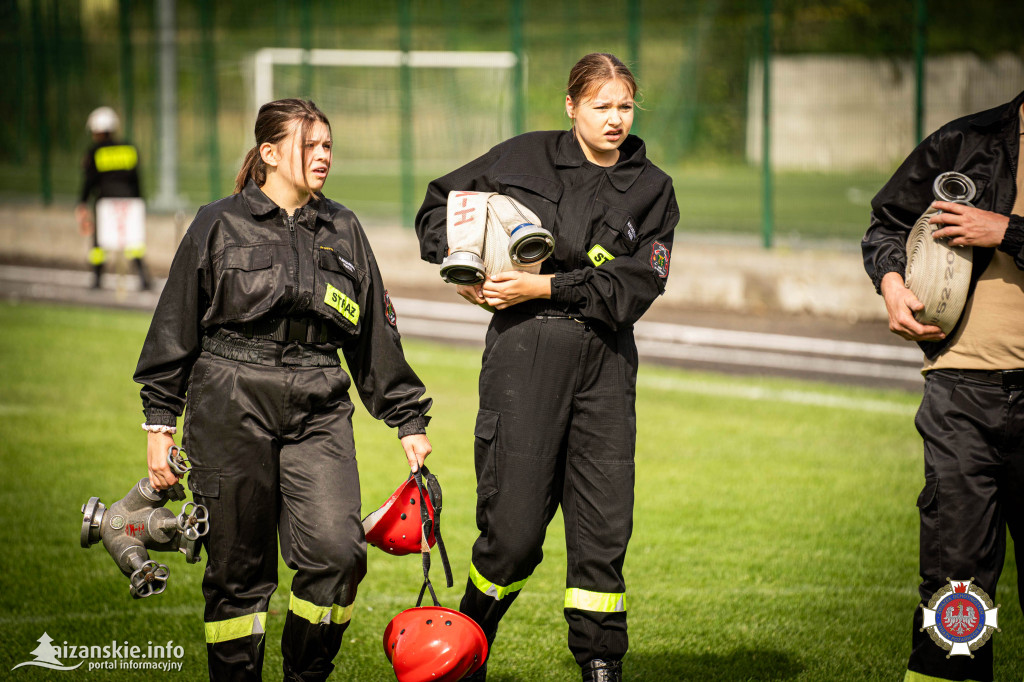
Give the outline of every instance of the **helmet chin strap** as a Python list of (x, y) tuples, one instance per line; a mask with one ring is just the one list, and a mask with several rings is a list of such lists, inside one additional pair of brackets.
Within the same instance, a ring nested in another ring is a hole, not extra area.
[[(421, 533), (421, 549), (424, 580), (416, 604), (416, 608), (420, 606), (428, 589), (434, 605), (441, 607), (429, 577), (430, 561), (430, 548), (428, 540), (432, 530), (438, 547), (445, 573), (447, 587), (451, 588), (453, 584), (453, 578), (447, 554), (440, 531), (440, 519), (442, 507), (442, 496), (441, 489), (436, 477), (424, 466), (420, 466), (419, 470), (409, 475), (414, 479), (420, 495)], [(434, 521), (430, 519), (424, 498), (430, 498), (434, 511)]]

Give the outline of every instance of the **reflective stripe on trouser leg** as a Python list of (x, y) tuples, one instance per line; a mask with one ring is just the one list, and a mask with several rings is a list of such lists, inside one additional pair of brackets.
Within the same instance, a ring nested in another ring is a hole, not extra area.
[(528, 578), (517, 581), (505, 586), (500, 585), (489, 580), (482, 575), (474, 564), (471, 563), (469, 574), (470, 582), (482, 593), (496, 600), (502, 600), (507, 596), (518, 592), (526, 585)]
[(124, 252), (127, 260), (135, 260), (142, 259), (146, 253), (146, 246), (142, 244), (140, 245), (126, 247)]
[(105, 264), (106, 256), (104, 249), (98, 247), (94, 247), (89, 250), (88, 259), (90, 264), (94, 266)]
[(206, 644), (216, 644), (250, 636), (261, 636), (265, 634), (267, 612), (259, 612), (220, 621), (208, 622), (205, 625)]
[(288, 611), (314, 624), (321, 624), (328, 625), (333, 623), (338, 625), (348, 623), (351, 619), (354, 609), (354, 604), (343, 606), (336, 604), (328, 606), (319, 606), (298, 597), (292, 592)]
[(208, 672), (211, 680), (261, 680), (265, 644), (266, 612), (262, 611), (216, 621), (206, 621), (205, 629), (208, 657)]
[[(947, 679), (930, 676), (912, 671), (908, 670), (905, 675), (903, 682), (950, 682)], [(975, 680), (966, 680), (963, 682), (979, 682)]]
[(624, 593), (609, 593), (595, 592), (577, 588), (566, 588), (564, 608), (606, 613), (624, 613), (626, 610)]

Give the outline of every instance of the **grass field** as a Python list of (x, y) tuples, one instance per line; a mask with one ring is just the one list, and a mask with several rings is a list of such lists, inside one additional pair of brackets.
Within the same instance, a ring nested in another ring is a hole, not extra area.
[[(626, 565), (632, 646), (625, 665), (629, 680), (901, 680), (909, 647), (910, 615), (917, 603), (916, 496), (923, 482), (920, 445), (911, 420), (918, 398), (908, 393), (691, 373), (644, 364), (638, 384), (637, 519)], [(192, 680), (205, 678), (200, 566), (163, 553), (172, 573), (166, 593), (140, 601), (130, 599), (126, 581), (101, 547), (79, 548), (82, 503), (95, 494), (109, 506), (146, 473), (138, 389), (130, 380), (149, 320), (147, 314), (3, 303), (0, 308), (0, 626), (0, 669), (8, 679)], [(458, 606), (474, 533), (471, 449), (479, 350), (407, 341), (407, 352), (435, 400), (430, 464), (445, 488), (445, 537), (456, 575), (456, 588), (438, 594), (445, 606)], [(490, 668), (494, 682), (580, 679), (567, 649), (561, 608), (565, 559), (560, 517), (555, 518), (545, 548), (546, 557), (502, 626)], [(334, 678), (370, 682), (394, 679), (379, 642), (392, 615), (413, 604), (421, 576), (417, 557), (392, 558), (373, 549)], [(10, 668), (29, 659), (44, 631), (58, 644), (101, 645), (116, 641), (142, 646), (172, 642), (184, 648), (183, 671), (162, 676), (147, 672), (107, 671), (54, 673), (38, 668)], [(357, 407), (356, 431), (365, 511), (380, 504), (404, 476), (404, 459), (391, 432)], [(1010, 560), (998, 594), (1002, 632), (994, 634), (998, 680), (1020, 680), (1024, 671), (1024, 620), (1017, 606), (1016, 568)], [(265, 678), (280, 679), (280, 633), (286, 608), (290, 573), (282, 564), (281, 588), (271, 602)]]

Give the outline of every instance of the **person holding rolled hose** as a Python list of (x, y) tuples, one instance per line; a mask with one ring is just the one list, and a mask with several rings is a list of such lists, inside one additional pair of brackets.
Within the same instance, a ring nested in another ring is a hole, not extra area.
[[(459, 285), (456, 291), (468, 301), (493, 307), (479, 383), (480, 406), (474, 430), (479, 538), (474, 543), (469, 578), (459, 610), (479, 623), (491, 643), (501, 620), (541, 560), (545, 529), (560, 505), (563, 512), (568, 561), (564, 607), (570, 649), (586, 682), (616, 682), (622, 679), (622, 659), (628, 649), (624, 563), (632, 526), (634, 490), (636, 348), (632, 326), (665, 289), (674, 229), (680, 217), (670, 177), (647, 159), (644, 142), (631, 134), (636, 84), (627, 67), (613, 55), (595, 53), (585, 56), (571, 69), (565, 102), (571, 130), (526, 133), (499, 144), (484, 155), (430, 184), (416, 224), (423, 259), (439, 265), (457, 245), (449, 244), (453, 192), (499, 193), (528, 207), (552, 237), (554, 250), (536, 273), (513, 270), (492, 274), (482, 283)], [(467, 679), (485, 680), (486, 666)]]
[[(993, 599), (1005, 556), (1007, 528), (1016, 540), (1017, 565), (1024, 563), (1024, 180), (1021, 136), (1024, 131), (1024, 91), (1009, 103), (947, 123), (923, 141), (910, 155), (872, 201), (871, 223), (862, 242), (865, 268), (886, 304), (891, 332), (918, 343), (924, 352), (925, 393), (915, 422), (924, 442), (925, 483), (917, 501), (920, 513), (920, 596), (924, 605), (949, 579), (973, 581)], [(938, 227), (930, 236), (952, 250), (971, 248), (971, 259), (966, 304), (948, 333), (918, 319), (926, 305), (906, 283), (908, 237), (915, 222), (928, 210), (927, 222)], [(967, 656), (948, 656), (922, 627), (925, 612), (916, 608), (906, 681), (948, 680), (993, 680), (993, 642), (986, 643)], [(975, 196), (966, 203), (935, 200), (936, 180), (946, 172), (960, 173), (974, 184)], [(1024, 607), (1024, 577), (1018, 579), (1019, 594)]]

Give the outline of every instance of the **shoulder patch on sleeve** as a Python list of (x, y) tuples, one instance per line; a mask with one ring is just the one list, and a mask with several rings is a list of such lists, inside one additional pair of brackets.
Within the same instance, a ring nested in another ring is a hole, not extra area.
[(666, 278), (669, 270), (670, 252), (668, 248), (662, 243), (656, 241), (652, 243), (651, 252), (650, 264), (652, 268), (661, 278)]
[(388, 322), (392, 327), (397, 329), (397, 315), (394, 307), (387, 290), (385, 290), (383, 295), (385, 307), (385, 314)]

